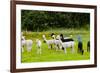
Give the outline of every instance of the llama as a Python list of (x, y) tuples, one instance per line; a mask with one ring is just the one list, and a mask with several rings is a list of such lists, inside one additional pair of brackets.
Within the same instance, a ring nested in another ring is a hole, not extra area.
[(88, 41), (87, 44), (87, 52), (90, 52), (90, 41)]
[(51, 33), (51, 38), (54, 39), (53, 35), (56, 35), (53, 33)]
[(74, 51), (74, 41), (72, 39), (71, 42), (68, 38), (68, 41), (67, 39), (65, 43), (65, 41), (63, 42), (58, 34), (57, 38), (59, 39), (61, 45), (64, 50), (64, 53), (67, 53), (66, 48), (71, 47), (72, 51), (73, 54)]
[(43, 37), (44, 42), (46, 42), (48, 46), (49, 49), (53, 47), (52, 46), (54, 43), (54, 39), (50, 40), (47, 40), (44, 34)]
[(30, 40), (25, 40), (25, 38), (26, 37), (22, 36), (21, 42), (22, 46), (21, 44), (22, 50), (23, 53), (24, 51), (23, 46), (25, 46), (26, 44), (27, 51), (30, 52), (32, 48), (33, 41), (29, 39)]
[(41, 41), (38, 39), (36, 39), (37, 47), (37, 54), (41, 54)]
[(23, 46), (24, 48), (25, 45), (26, 40), (25, 42), (25, 36), (22, 36), (21, 40), (21, 44), (22, 52), (24, 52)]
[[(53, 33), (52, 32), (51, 36), (54, 40), (56, 46), (55, 46), (58, 50), (60, 47), (60, 51), (62, 49), (63, 50), (65, 49), (63, 47), (61, 48), (59, 38), (59, 34), (55, 39), (55, 34)], [(63, 38), (63, 34), (60, 34), (60, 39), (64, 42), (62, 39), (62, 37), (65, 41), (67, 39), (68, 42), (69, 37), (67, 37)]]
[(56, 50), (57, 52), (57, 50), (61, 50), (60, 45), (61, 47), (60, 41), (54, 37), (56, 36), (54, 35), (52, 35), (53, 40), (54, 38), (54, 43)]
[(82, 42), (78, 42), (78, 52), (82, 54), (82, 56), (84, 52), (83, 47), (83, 43)]
[(83, 47), (83, 43), (81, 37), (82, 36), (78, 36), (78, 53), (81, 53), (83, 55), (84, 52)]

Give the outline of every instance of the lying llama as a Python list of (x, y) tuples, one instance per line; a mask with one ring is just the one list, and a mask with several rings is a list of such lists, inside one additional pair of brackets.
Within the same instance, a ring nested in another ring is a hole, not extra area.
[(36, 39), (37, 47), (37, 54), (41, 54), (41, 41), (38, 39)]
[(43, 37), (44, 42), (46, 42), (48, 46), (49, 49), (52, 48), (53, 43), (54, 45), (54, 40), (53, 39), (51, 40), (47, 40), (45, 36), (46, 35), (41, 36)]
[(30, 40), (25, 40), (25, 38), (26, 37), (22, 36), (21, 42), (22, 46), (21, 44), (22, 50), (23, 53), (24, 51), (23, 47), (26, 46), (28, 52), (30, 52), (32, 48), (33, 41), (29, 39)]
[(72, 53), (74, 52), (74, 41), (72, 39), (71, 42), (68, 38), (68, 41), (67, 39), (65, 43), (65, 41), (63, 42), (58, 34), (57, 38), (59, 39), (60, 43), (64, 50), (64, 53), (67, 53), (66, 48), (71, 47)]

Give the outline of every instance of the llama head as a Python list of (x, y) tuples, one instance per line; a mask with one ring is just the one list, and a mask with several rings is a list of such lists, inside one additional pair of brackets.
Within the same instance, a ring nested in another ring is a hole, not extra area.
[(60, 35), (57, 35), (56, 39), (60, 39)]
[(46, 39), (45, 35), (42, 35), (43, 39), (43, 42), (46, 43)]
[(60, 38), (63, 39), (64, 39), (63, 34), (60, 34)]
[(55, 35), (52, 35), (52, 38), (55, 39)]
[(51, 36), (54, 40), (54, 37), (52, 37), (56, 34), (52, 33), (51, 32)]
[(45, 35), (42, 35), (43, 39), (45, 38)]
[(22, 35), (21, 40), (25, 40), (25, 36), (23, 36)]

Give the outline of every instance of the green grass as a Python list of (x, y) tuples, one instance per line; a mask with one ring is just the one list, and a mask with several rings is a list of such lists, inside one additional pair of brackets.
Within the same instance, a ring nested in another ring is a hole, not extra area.
[[(56, 30), (52, 30), (41, 32), (24, 32), (24, 37), (25, 35), (26, 39), (32, 39), (33, 41), (32, 51), (31, 52), (27, 52), (26, 50), (26, 46), (24, 49), (24, 53), (23, 51), (21, 60), (23, 63), (34, 62), (45, 62), (58, 61), (62, 61), (77, 60), (85, 60), (90, 59), (90, 53), (86, 51), (87, 49), (87, 42), (90, 38), (90, 32), (88, 30), (80, 29), (81, 30), (75, 29), (54, 29)], [(42, 35), (45, 34), (47, 39), (51, 39), (50, 34), (53, 32), (57, 34), (61, 34), (60, 33), (64, 34), (64, 36), (68, 36), (72, 35), (72, 37), (75, 41), (75, 47), (74, 45), (75, 51), (76, 52), (72, 54), (70, 48), (67, 48), (67, 54), (65, 54), (63, 50), (61, 51), (57, 51), (54, 49), (48, 49), (48, 47), (46, 43), (43, 43)], [(82, 55), (78, 53), (77, 52), (77, 43), (78, 45), (77, 39), (77, 35), (81, 35), (83, 43), (83, 49), (85, 50), (84, 55)], [(37, 54), (36, 39), (40, 39), (42, 42), (42, 53), (41, 55)]]

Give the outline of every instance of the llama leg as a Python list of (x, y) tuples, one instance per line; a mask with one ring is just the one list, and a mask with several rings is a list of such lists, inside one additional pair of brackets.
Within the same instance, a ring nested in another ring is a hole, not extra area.
[(87, 45), (87, 53), (89, 51), (89, 47)]
[(54, 45), (55, 47), (56, 52), (58, 49), (57, 50), (57, 45)]
[(62, 46), (61, 45), (59, 46), (60, 50), (62, 50)]
[(64, 47), (62, 47), (62, 50), (64, 50)]
[(60, 49), (60, 47), (58, 43), (57, 47), (59, 51)]
[(48, 45), (49, 50), (50, 49), (50, 45)]
[(59, 44), (59, 48), (61, 52), (62, 48)]
[(90, 51), (90, 47), (88, 47), (89, 49), (89, 53)]
[(39, 54), (39, 49), (37, 47), (37, 54)]
[(41, 55), (41, 48), (39, 48), (39, 51)]
[(74, 46), (72, 45), (71, 49), (72, 47), (72, 53), (74, 53)]
[(53, 45), (50, 45), (52, 50), (53, 46)]
[(84, 50), (82, 48), (82, 56), (84, 54)]
[(77, 52), (80, 53), (80, 49), (78, 47)]
[(30, 52), (32, 47), (28, 46), (27, 49), (28, 52)]
[(59, 50), (59, 46), (57, 44), (56, 46), (56, 50)]
[(88, 45), (87, 50), (87, 52), (90, 52), (90, 47)]
[(27, 48), (27, 51), (30, 52), (30, 48)]
[(24, 52), (24, 48), (22, 46), (22, 52)]
[(64, 50), (65, 55), (67, 52), (65, 47)]

